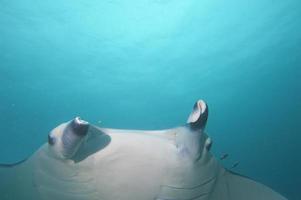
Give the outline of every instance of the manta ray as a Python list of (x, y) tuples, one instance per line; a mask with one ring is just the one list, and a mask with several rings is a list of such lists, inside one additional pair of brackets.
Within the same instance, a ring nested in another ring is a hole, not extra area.
[(99, 127), (91, 124), (78, 117), (55, 128), (48, 134), (48, 142), (42, 146), (28, 159), (12, 164), (0, 164), (0, 200), (7, 200), (283, 200), (287, 199), (266, 186), (251, 179), (224, 168), (219, 161), (210, 152), (212, 141), (205, 131), (208, 114), (208, 105), (202, 100), (197, 100), (185, 125), (163, 130), (124, 130)]

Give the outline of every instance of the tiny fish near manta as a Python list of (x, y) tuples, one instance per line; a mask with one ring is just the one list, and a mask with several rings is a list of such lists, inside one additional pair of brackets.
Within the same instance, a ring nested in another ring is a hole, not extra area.
[(87, 122), (77, 118), (60, 125), (51, 131), (48, 138), (48, 143), (44, 145), (25, 161), (12, 164), (0, 164), (0, 200), (7, 200), (128, 200), (284, 200), (287, 199), (266, 186), (225, 169), (210, 152), (212, 141), (204, 131), (208, 115), (208, 107), (204, 101), (198, 100), (195, 105), (186, 125), (164, 130), (151, 131), (139, 130), (125, 130), (102, 128), (92, 125)]

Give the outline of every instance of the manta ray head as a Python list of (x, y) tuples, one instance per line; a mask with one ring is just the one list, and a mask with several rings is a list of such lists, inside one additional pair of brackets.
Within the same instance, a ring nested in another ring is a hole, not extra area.
[(81, 146), (84, 141), (85, 141), (86, 137), (88, 134), (89, 126), (90, 126), (88, 122), (82, 120), (78, 117), (76, 117), (76, 118), (66, 123), (60, 125), (51, 131), (49, 135), (48, 136), (48, 145), (52, 152), (54, 152), (58, 157), (67, 159), (72, 158)]
[(195, 161), (207, 155), (207, 152), (210, 151), (212, 145), (212, 141), (208, 135), (206, 134), (205, 129), (208, 117), (208, 107), (204, 100), (198, 100), (195, 104), (187, 120), (186, 126), (179, 128), (176, 135), (176, 144), (180, 155)]
[[(76, 162), (78, 162), (106, 147), (111, 141), (111, 137), (100, 129), (77, 117), (70, 121), (62, 124), (52, 130), (48, 136), (48, 143), (49, 151), (52, 152), (55, 157), (62, 159), (70, 159)], [(212, 142), (211, 140), (204, 131), (205, 129), (208, 116), (208, 107), (204, 100), (198, 100), (195, 104), (191, 113), (188, 118), (186, 126), (176, 128), (178, 133), (176, 137), (176, 143), (180, 150), (189, 154), (191, 158), (196, 158), (203, 154), (204, 146), (206, 150), (210, 150)]]

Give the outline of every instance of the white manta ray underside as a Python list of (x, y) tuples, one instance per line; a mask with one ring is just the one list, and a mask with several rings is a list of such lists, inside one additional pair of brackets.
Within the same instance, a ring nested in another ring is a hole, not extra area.
[(212, 141), (204, 131), (208, 115), (208, 107), (204, 101), (198, 100), (195, 105), (186, 125), (170, 129), (154, 131), (122, 130), (97, 127), (77, 118), (61, 125), (52, 130), (48, 137), (48, 142), (39, 149), (28, 159), (18, 163), (0, 165), (0, 200), (7, 200), (147, 200), (283, 200), (287, 199), (266, 186), (247, 178), (234, 173), (224, 168), (210, 152)]

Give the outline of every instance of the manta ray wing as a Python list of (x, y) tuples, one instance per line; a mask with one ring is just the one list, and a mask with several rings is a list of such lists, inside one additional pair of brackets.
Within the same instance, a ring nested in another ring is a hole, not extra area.
[(249, 200), (286, 200), (286, 198), (285, 198), (278, 193), (266, 186), (247, 177), (241, 175), (228, 170), (227, 170), (224, 175), (226, 180), (226, 187), (228, 191), (229, 197), (229, 199), (234, 200), (242, 200), (240, 199)]
[(28, 159), (25, 159), (16, 163), (10, 164), (1, 164), (0, 167), (0, 178), (1, 176), (0, 185), (0, 194), (1, 200), (9, 200), (30, 199), (35, 200), (38, 195), (33, 179), (33, 175), (32, 177), (34, 167), (33, 167), (31, 159), (33, 156)]

